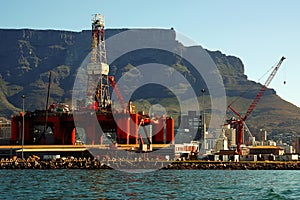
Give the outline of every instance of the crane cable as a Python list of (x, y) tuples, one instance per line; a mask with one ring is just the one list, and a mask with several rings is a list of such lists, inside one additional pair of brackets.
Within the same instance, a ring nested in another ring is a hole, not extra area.
[(282, 70), (284, 70), (283, 73), (283, 77), (284, 75), (283, 79), (284, 79), (283, 83), (284, 85), (288, 82), (286, 82), (287, 77), (286, 76), (287, 72), (286, 71), (286, 67)]
[[(230, 104), (228, 104), (226, 111), (227, 114), (229, 109), (230, 111), (232, 110), (228, 108), (237, 101), (247, 93), (249, 92), (249, 90), (255, 86), (255, 84), (251, 84), (246, 90), (233, 100), (232, 100)], [(266, 71), (257, 81), (259, 83), (260, 80), (264, 78), (267, 74), (277, 66), (277, 63), (275, 63), (275, 64), (271, 66), (271, 68)], [(227, 118), (226, 115), (224, 115), (223, 120), (224, 122)]]
[[(255, 84), (251, 84), (242, 94), (237, 97), (228, 105), (227, 110), (228, 112), (228, 107), (235, 103), (236, 101), (242, 97), (247, 93), (248, 93), (250, 89), (254, 87)], [(276, 67), (277, 63), (276, 63), (268, 70), (258, 79), (257, 83), (259, 83), (259, 81), (267, 75), (272, 70)]]

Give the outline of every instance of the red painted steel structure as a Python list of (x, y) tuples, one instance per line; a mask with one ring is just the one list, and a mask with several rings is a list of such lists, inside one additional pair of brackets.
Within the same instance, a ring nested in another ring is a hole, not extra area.
[(234, 127), (237, 131), (237, 149), (239, 154), (243, 153), (242, 152), (241, 148), (241, 144), (243, 144), (244, 128), (244, 124), (247, 119), (254, 109), (261, 98), (263, 94), (275, 76), (279, 69), (282, 63), (285, 59), (285, 57), (282, 57), (266, 81), (264, 85), (263, 85), (258, 93), (250, 105), (244, 117), (243, 117), (231, 106), (234, 102), (229, 105), (228, 104), (228, 109), (229, 109), (239, 117), (237, 118), (239, 119), (228, 122), (232, 125), (233, 129)]
[[(138, 144), (139, 135), (138, 131), (140, 126), (146, 126), (152, 124), (153, 128), (153, 133), (152, 140), (154, 144), (174, 143), (174, 118), (159, 118), (154, 121), (144, 116), (135, 113), (128, 115), (121, 113), (116, 115), (116, 122), (111, 114), (102, 114), (98, 113), (96, 116), (99, 124), (93, 124), (92, 115), (86, 114), (82, 118), (89, 121), (88, 126), (84, 128), (86, 135), (86, 144), (102, 144), (103, 136), (103, 132), (96, 127), (100, 125), (102, 131), (115, 131), (118, 144)], [(24, 117), (25, 118), (24, 137), (24, 142), (26, 145), (33, 144), (42, 144), (65, 145), (74, 145), (76, 141), (76, 127), (75, 127), (73, 114), (69, 113), (48, 113), (47, 123), (45, 120), (45, 114), (36, 111), (34, 112), (27, 112)], [(10, 137), (11, 144), (19, 144), (22, 133), (22, 122), (23, 118), (22, 115), (18, 115), (11, 118), (11, 139)], [(43, 126), (46, 122), (48, 130), (50, 128), (53, 133), (53, 138), (52, 143), (49, 142), (49, 138), (46, 137), (44, 141), (37, 142), (37, 137), (33, 134), (38, 126)]]
[(139, 118), (138, 114), (130, 114), (131, 120), (132, 118), (133, 123), (130, 123), (130, 127), (129, 142), (131, 144), (138, 144), (138, 137), (139, 139), (138, 132), (138, 125), (139, 121), (138, 117)]
[(174, 144), (175, 140), (174, 127), (174, 119), (170, 117), (166, 119), (166, 143), (170, 144)]
[(164, 141), (164, 123), (165, 119), (161, 118), (160, 118), (156, 120), (158, 121), (154, 123), (153, 122), (153, 126), (152, 143), (155, 144), (162, 144), (166, 143)]
[(13, 116), (11, 119), (11, 139), (10, 137), (11, 143), (12, 143), (16, 141), (18, 141), (19, 137), (18, 139), (19, 135), (19, 129), (18, 118), (17, 116)]
[(120, 144), (129, 144), (130, 125), (130, 118), (129, 118), (125, 116), (117, 119), (117, 124), (119, 124), (119, 126), (117, 126), (117, 133), (116, 131), (117, 137), (117, 143)]

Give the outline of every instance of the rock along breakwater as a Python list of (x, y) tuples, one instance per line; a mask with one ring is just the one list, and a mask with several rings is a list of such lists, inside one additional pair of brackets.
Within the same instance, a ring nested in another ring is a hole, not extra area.
[[(296, 161), (285, 162), (273, 161), (260, 161), (254, 162), (250, 161), (238, 162), (226, 162), (204, 161), (194, 160), (196, 161), (175, 161), (161, 168), (161, 170), (300, 170), (300, 162)], [(112, 169), (113, 163), (114, 161), (100, 161), (96, 159), (88, 158), (61, 158), (50, 160), (41, 160), (30, 157), (26, 159), (17, 158), (15, 159), (2, 158), (0, 161), (0, 169)], [(155, 165), (159, 165), (161, 161), (150, 161), (146, 162), (142, 165), (138, 161), (135, 166), (131, 160), (130, 168), (134, 170), (137, 165), (139, 169), (149, 169)], [(119, 165), (125, 164), (122, 167), (126, 166), (127, 161), (123, 163), (118, 161)]]
[(0, 161), (0, 169), (109, 169), (111, 168), (95, 159), (87, 158), (62, 158), (50, 160), (38, 160), (34, 158), (30, 157), (26, 159), (16, 158), (18, 159), (3, 159), (3, 157)]
[(181, 162), (174, 162), (171, 164), (162, 169), (190, 170), (243, 170), (300, 170), (300, 162), (294, 161), (287, 162), (273, 161), (256, 161), (258, 162), (251, 161), (235, 162), (203, 161), (187, 161)]

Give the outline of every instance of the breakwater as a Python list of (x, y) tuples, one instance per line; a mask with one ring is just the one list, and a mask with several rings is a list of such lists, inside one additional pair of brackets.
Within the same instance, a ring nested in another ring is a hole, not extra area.
[(0, 162), (0, 169), (109, 169), (111, 168), (95, 159), (87, 158), (62, 158), (50, 160), (41, 160), (30, 157), (26, 159), (16, 158), (18, 159), (1, 159)]
[[(225, 162), (203, 161), (195, 160), (197, 161), (182, 161), (168, 162), (167, 166), (164, 161), (144, 161), (142, 165), (140, 161), (124, 161), (122, 162), (118, 161), (118, 166), (130, 166), (127, 168), (135, 169), (135, 167), (141, 169), (154, 168), (158, 169), (160, 165), (162, 170), (300, 170), (300, 162), (292, 161), (288, 162), (272, 161), (262, 161), (254, 162), (250, 161), (236, 162)], [(2, 158), (0, 161), (0, 169), (113, 169), (113, 168), (117, 169), (114, 164), (117, 161), (100, 161), (96, 159), (86, 158), (61, 158), (50, 160), (41, 160), (30, 157), (26, 159), (17, 158), (15, 159)]]
[(230, 162), (225, 162), (203, 161), (185, 161), (183, 162), (174, 162), (163, 168), (164, 169), (188, 170), (197, 170), (195, 169), (202, 170), (300, 170), (300, 162), (292, 161), (280, 162), (282, 161), (258, 161), (256, 162), (252, 161)]

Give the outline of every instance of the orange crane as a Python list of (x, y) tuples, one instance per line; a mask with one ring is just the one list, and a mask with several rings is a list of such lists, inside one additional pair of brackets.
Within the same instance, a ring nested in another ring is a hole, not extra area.
[(114, 76), (108, 76), (109, 82), (110, 82), (110, 86), (112, 87), (115, 92), (119, 102), (120, 103), (123, 110), (123, 111), (127, 112), (127, 108), (122, 95), (121, 94), (114, 78)]
[(286, 57), (282, 57), (276, 66), (273, 70), (263, 86), (262, 86), (260, 90), (250, 105), (244, 117), (241, 116), (232, 106), (233, 102), (230, 104), (229, 104), (227, 108), (231, 110), (238, 118), (237, 120), (234, 120), (228, 123), (237, 130), (237, 150), (240, 155), (242, 153), (241, 148), (241, 144), (243, 143), (243, 139), (245, 122), (254, 109), (261, 98), (263, 94), (275, 76), (279, 69), (281, 65), (285, 58)]

